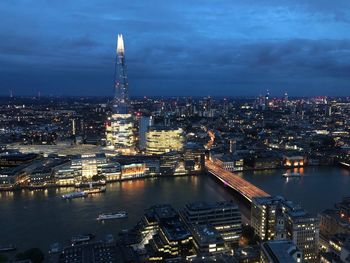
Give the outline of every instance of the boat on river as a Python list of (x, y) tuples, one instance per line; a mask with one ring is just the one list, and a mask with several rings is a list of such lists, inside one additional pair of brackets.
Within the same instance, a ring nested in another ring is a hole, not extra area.
[(73, 192), (65, 194), (61, 196), (63, 200), (64, 199), (68, 199), (69, 201), (69, 199), (82, 198), (86, 197), (89, 194), (84, 192), (85, 191), (79, 191), (77, 192)]
[(287, 178), (301, 178), (301, 174), (297, 172), (292, 172), (294, 173), (286, 173), (282, 174), (282, 177)]
[(11, 244), (6, 244), (8, 245), (0, 245), (0, 252), (8, 252), (16, 250), (16, 247), (15, 246)]
[(125, 218), (129, 215), (126, 214), (128, 213), (124, 211), (120, 211), (116, 213), (108, 213), (100, 214), (97, 218), (98, 221), (102, 221), (116, 219), (120, 219)]

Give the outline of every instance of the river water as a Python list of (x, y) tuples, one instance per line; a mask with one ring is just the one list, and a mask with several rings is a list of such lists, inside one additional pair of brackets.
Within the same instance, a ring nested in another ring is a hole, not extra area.
[[(217, 180), (210, 175), (204, 174), (199, 176), (181, 177), (170, 177), (119, 182), (107, 185), (107, 192), (83, 199), (61, 200), (60, 196), (65, 193), (74, 191), (74, 188), (64, 188), (32, 191), (4, 192), (0, 193), (0, 244), (13, 243), (21, 250), (33, 247), (39, 247), (46, 252), (50, 244), (57, 242), (65, 243), (73, 235), (85, 233), (93, 233), (102, 238), (106, 234), (110, 233), (116, 235), (122, 230), (134, 226), (139, 220), (143, 214), (145, 209), (154, 204), (163, 203), (168, 203), (179, 209), (189, 202), (200, 201), (233, 200), (237, 201), (231, 191)], [(342, 168), (317, 167), (315, 168), (306, 168), (300, 171), (303, 177), (299, 179), (291, 179), (287, 180), (281, 177), (283, 170), (276, 170), (257, 172), (245, 172), (237, 175), (240, 176), (273, 195), (282, 195), (289, 199), (299, 203), (306, 209), (314, 214), (326, 208), (330, 208), (344, 196), (350, 196), (350, 171)], [(101, 213), (121, 211), (125, 210), (129, 213), (129, 218), (103, 223), (99, 223), (94, 219)]]

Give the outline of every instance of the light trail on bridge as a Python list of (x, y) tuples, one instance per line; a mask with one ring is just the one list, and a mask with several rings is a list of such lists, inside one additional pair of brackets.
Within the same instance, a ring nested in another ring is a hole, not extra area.
[(219, 165), (209, 160), (206, 160), (205, 165), (208, 171), (216, 177), (226, 185), (233, 189), (239, 193), (251, 202), (253, 197), (261, 197), (270, 196), (270, 195), (261, 189), (241, 178), (231, 172), (224, 169)]

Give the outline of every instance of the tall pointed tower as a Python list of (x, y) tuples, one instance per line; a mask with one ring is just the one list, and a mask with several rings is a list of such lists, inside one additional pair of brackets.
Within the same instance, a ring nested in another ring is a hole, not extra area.
[(114, 81), (115, 93), (113, 109), (114, 113), (124, 114), (129, 113), (129, 104), (128, 89), (127, 68), (125, 60), (125, 54), (123, 37), (120, 33), (117, 38), (116, 60), (115, 69), (115, 77)]
[(117, 41), (116, 55), (115, 74), (114, 85), (115, 93), (113, 103), (112, 115), (109, 117), (106, 128), (106, 137), (107, 145), (119, 152), (123, 154), (133, 154), (135, 151), (135, 147), (134, 122), (133, 117), (131, 113), (128, 92), (128, 88), (127, 69), (125, 59), (125, 54), (123, 36), (118, 34)]

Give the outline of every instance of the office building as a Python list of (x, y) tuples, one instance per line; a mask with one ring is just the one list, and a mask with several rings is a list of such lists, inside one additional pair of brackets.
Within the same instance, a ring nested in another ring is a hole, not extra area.
[(148, 131), (146, 135), (146, 154), (161, 154), (173, 151), (183, 151), (185, 142), (184, 133), (183, 129), (179, 128), (160, 126), (152, 126), (154, 127), (149, 127)]
[(220, 202), (212, 202), (214, 203), (199, 202), (187, 204), (181, 212), (181, 215), (184, 221), (190, 226), (201, 225), (205, 225), (209, 224), (213, 226), (220, 234), (224, 240), (226, 244), (232, 244), (237, 243), (241, 233), (242, 229), (241, 224), (241, 215), (237, 205), (230, 201), (224, 201)]
[(255, 233), (263, 240), (272, 240), (283, 239), (292, 240), (297, 247), (302, 251), (303, 259), (309, 262), (317, 262), (318, 247), (319, 241), (319, 219), (316, 217), (309, 214), (299, 206), (278, 196), (272, 196), (270, 197), (261, 197), (253, 198), (251, 212), (251, 226), (255, 229)]
[(254, 229), (256, 234), (263, 240), (272, 240), (275, 238), (276, 216), (276, 212), (279, 207), (281, 202), (283, 199), (282, 197), (274, 196), (269, 196), (267, 197), (261, 197), (253, 198), (251, 208), (251, 225)]
[(289, 201), (285, 201), (282, 205), (282, 213), (284, 214), (285, 222), (285, 227), (287, 231), (287, 238), (293, 241), (296, 245), (303, 253), (303, 259), (309, 262), (317, 262), (319, 239), (319, 220), (317, 216), (313, 216), (309, 214), (304, 210), (300, 206), (296, 205)]
[(225, 247), (225, 243), (220, 233), (210, 224), (207, 225), (193, 225), (190, 229), (191, 232), (193, 236), (194, 245), (197, 253), (201, 255), (207, 255), (219, 253), (222, 253), (228, 249)]
[(149, 261), (165, 262), (165, 260), (171, 258), (184, 257), (190, 255), (190, 251), (193, 249), (192, 236), (186, 226), (181, 220), (178, 214), (170, 205), (165, 204), (163, 205), (154, 205), (146, 211), (142, 221), (142, 225), (141, 229), (142, 239), (139, 246), (144, 246), (149, 256)]

